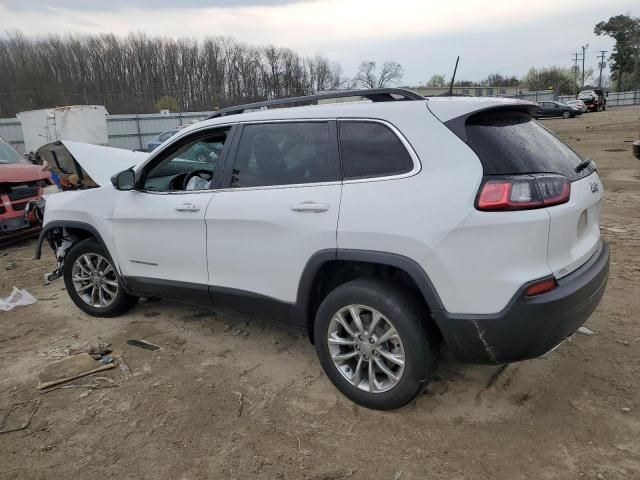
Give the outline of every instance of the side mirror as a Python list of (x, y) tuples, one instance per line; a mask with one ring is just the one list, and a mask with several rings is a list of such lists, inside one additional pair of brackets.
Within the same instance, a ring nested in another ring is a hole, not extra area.
[(111, 177), (111, 181), (113, 185), (117, 190), (126, 191), (130, 190), (134, 190), (135, 186), (135, 173), (132, 169), (128, 169), (118, 173)]

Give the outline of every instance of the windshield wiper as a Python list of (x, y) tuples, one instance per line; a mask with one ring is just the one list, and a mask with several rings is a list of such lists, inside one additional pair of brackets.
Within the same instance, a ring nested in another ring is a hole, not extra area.
[(578, 173), (579, 173), (585, 169), (592, 163), (592, 159), (588, 159), (579, 163), (575, 168), (575, 172)]

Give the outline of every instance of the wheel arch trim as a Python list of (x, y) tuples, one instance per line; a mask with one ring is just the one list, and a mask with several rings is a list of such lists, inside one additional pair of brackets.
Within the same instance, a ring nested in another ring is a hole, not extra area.
[(415, 261), (405, 256), (388, 252), (352, 249), (327, 249), (316, 252), (308, 261), (303, 271), (299, 284), (296, 302), (296, 317), (306, 319), (308, 329), (312, 328), (314, 318), (309, 318), (308, 309), (311, 293), (311, 289), (318, 273), (323, 265), (332, 261), (350, 261), (384, 265), (395, 267), (407, 273), (417, 285), (427, 304), (432, 312), (446, 311), (433, 283), (424, 269)]
[(65, 228), (85, 231), (91, 234), (100, 244), (103, 249), (111, 255), (111, 253), (97, 229), (92, 225), (85, 222), (66, 220), (57, 220), (46, 223), (41, 232), (38, 239), (34, 259), (40, 259), (41, 257), (42, 244), (48, 233), (55, 228)]

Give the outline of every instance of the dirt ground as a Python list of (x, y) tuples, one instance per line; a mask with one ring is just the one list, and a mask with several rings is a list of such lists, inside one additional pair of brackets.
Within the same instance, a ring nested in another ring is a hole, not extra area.
[[(537, 359), (501, 367), (460, 365), (444, 357), (436, 383), (416, 401), (397, 411), (385, 413), (359, 408), (338, 393), (321, 371), (315, 352), (303, 334), (234, 315), (166, 301), (142, 302), (130, 313), (117, 319), (95, 319), (81, 313), (68, 298), (61, 280), (43, 286), (43, 274), (54, 267), (50, 251), (42, 261), (32, 261), (34, 240), (0, 251), (0, 296), (8, 295), (13, 285), (26, 289), (39, 299), (36, 304), (0, 314), (0, 410), (21, 401), (39, 398), (42, 402), (27, 430), (0, 435), (0, 479), (96, 478), (207, 479), (504, 479), (640, 479), (640, 162), (632, 157), (632, 142), (640, 132), (640, 107), (614, 107), (605, 112), (588, 114), (576, 119), (543, 121), (581, 153), (595, 159), (607, 192), (601, 234), (611, 243), (612, 260), (609, 284), (602, 302), (587, 324), (596, 335), (577, 334), (554, 351)], [(118, 368), (100, 375), (113, 378), (117, 387), (91, 391), (80, 388), (62, 389), (40, 395), (36, 390), (39, 373), (67, 349), (99, 340), (111, 343), (115, 352), (123, 356), (137, 377), (125, 381)], [(163, 347), (152, 352), (127, 345), (126, 339), (146, 339)], [(13, 413), (9, 420), (17, 423), (27, 408)]]

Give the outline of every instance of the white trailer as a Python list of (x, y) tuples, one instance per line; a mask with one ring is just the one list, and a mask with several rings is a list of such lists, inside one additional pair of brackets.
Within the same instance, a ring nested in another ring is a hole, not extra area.
[(76, 105), (72, 106), (59, 107), (21, 112), (16, 115), (22, 127), (25, 148), (25, 152), (36, 152), (42, 145), (61, 140), (66, 140), (101, 145), (108, 145), (108, 139), (106, 118), (107, 112), (104, 106), (88, 105)]

